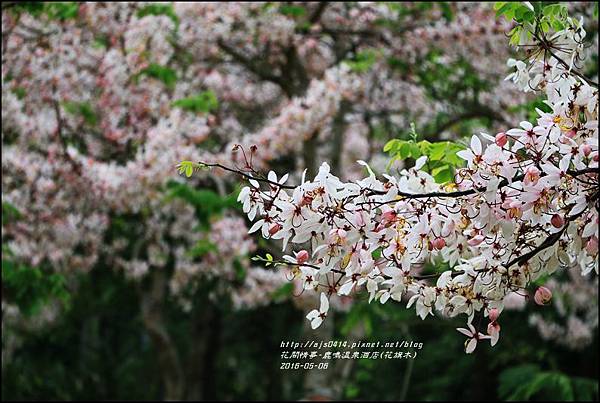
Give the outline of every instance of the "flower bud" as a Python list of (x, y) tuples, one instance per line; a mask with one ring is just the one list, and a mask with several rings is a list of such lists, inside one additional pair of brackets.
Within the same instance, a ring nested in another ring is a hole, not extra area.
[(389, 223), (395, 221), (397, 215), (395, 211), (393, 210), (388, 210), (382, 214), (382, 221), (386, 223)]
[(445, 239), (441, 237), (437, 237), (437, 238), (433, 240), (433, 247), (438, 250), (439, 250), (443, 249), (446, 245), (446, 243)]
[(314, 198), (313, 196), (307, 193), (305, 193), (302, 198), (300, 204), (301, 207), (311, 205)]
[(577, 134), (577, 130), (573, 129), (570, 130), (565, 133), (566, 136), (570, 138), (574, 138)]
[(562, 216), (558, 214), (554, 214), (551, 219), (551, 224), (556, 228), (562, 228), (564, 225), (564, 220)]
[(585, 247), (586, 251), (591, 255), (595, 256), (598, 252), (598, 238), (595, 236), (591, 236), (588, 240)]
[(497, 322), (493, 321), (488, 324), (487, 331), (488, 335), (491, 335), (500, 331), (500, 326)]
[(302, 264), (308, 261), (309, 255), (309, 254), (306, 250), (302, 250), (296, 253), (296, 259), (298, 264)]
[(499, 133), (495, 135), (495, 143), (500, 147), (504, 147), (508, 141), (508, 137), (506, 133), (502, 132)]
[(539, 305), (545, 305), (549, 303), (552, 297), (552, 292), (547, 288), (543, 286), (540, 286), (536, 291), (534, 297), (534, 301)]
[(269, 235), (273, 236), (275, 234), (283, 227), (281, 225), (276, 223), (277, 224), (273, 224), (269, 229)]
[(495, 322), (498, 318), (500, 313), (498, 309), (496, 308), (492, 308), (489, 312), (489, 318), (491, 322)]
[(589, 144), (585, 144), (581, 146), (581, 150), (584, 155), (584, 156), (588, 157), (592, 151), (592, 147)]

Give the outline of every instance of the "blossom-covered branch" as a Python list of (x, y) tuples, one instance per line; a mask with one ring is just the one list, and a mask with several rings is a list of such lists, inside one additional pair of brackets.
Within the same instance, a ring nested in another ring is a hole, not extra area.
[[(473, 352), (478, 340), (489, 338), (494, 346), (499, 336), (498, 314), (503, 310), (503, 300), (509, 293), (527, 288), (537, 279), (558, 269), (579, 267), (584, 275), (598, 270), (598, 120), (598, 91), (577, 77), (558, 60), (531, 57), (529, 65), (509, 61), (518, 71), (508, 76), (527, 90), (532, 83), (545, 92), (551, 112), (538, 111), (537, 123), (521, 122), (519, 126), (491, 136), (485, 133), (472, 137), (469, 149), (457, 153), (467, 164), (457, 171), (453, 182), (440, 185), (424, 170), (427, 157), (417, 159), (415, 166), (401, 172), (398, 177), (386, 175), (380, 180), (366, 163), (359, 161), (368, 171), (368, 177), (357, 181), (343, 182), (331, 173), (328, 163), (324, 163), (313, 180), (304, 178), (299, 186), (286, 186), (287, 174), (279, 180), (272, 170), (265, 179), (253, 171), (237, 172), (250, 180), (239, 196), (244, 211), (254, 223), (249, 232), (260, 231), (265, 238), (282, 240), (283, 251), (293, 251), (275, 264), (291, 266), (294, 277), (302, 281), (305, 289), (323, 290), (321, 306), (307, 315), (314, 328), (326, 318), (330, 294), (347, 295), (365, 287), (371, 301), (401, 300), (405, 296), (422, 319), (436, 310), (447, 316), (466, 315), (468, 329), (458, 329), (469, 337), (465, 345), (467, 352)], [(582, 32), (569, 27), (555, 35), (561, 38), (562, 47), (578, 53)], [(431, 275), (420, 276), (414, 272), (426, 262), (446, 261), (452, 269)], [(477, 311), (490, 318), (487, 335), (480, 332), (471, 323)], [(434, 285), (427, 282), (431, 277), (438, 279)]]

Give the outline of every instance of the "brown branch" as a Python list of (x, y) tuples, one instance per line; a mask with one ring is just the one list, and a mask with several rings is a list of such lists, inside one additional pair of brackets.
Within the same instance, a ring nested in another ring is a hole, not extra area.
[(221, 39), (217, 41), (219, 46), (226, 54), (230, 55), (233, 59), (247, 68), (259, 77), (264, 80), (272, 82), (282, 87), (286, 85), (282, 78), (270, 72), (271, 69), (261, 65), (255, 61), (261, 59), (248, 57), (241, 53)]
[(240, 170), (230, 168), (226, 166), (219, 163), (211, 163), (199, 162), (199, 164), (209, 167), (217, 167), (230, 172), (237, 174), (247, 179), (252, 179), (260, 182), (264, 182), (281, 188), (288, 189), (294, 189), (296, 186), (280, 184), (265, 178), (254, 177)]
[(541, 47), (560, 63), (562, 66), (575, 75), (586, 81), (587, 83), (596, 88), (599, 87), (598, 83), (585, 76), (584, 74), (573, 68), (552, 50), (552, 45), (545, 37), (541, 37), (535, 33), (533, 33), (535, 39), (539, 42)]
[[(454, 198), (471, 195), (477, 193), (486, 191), (488, 187), (479, 187), (462, 191), (450, 192), (411, 193), (407, 193), (398, 191), (397, 195), (411, 199), (434, 198)], [(243, 172), (237, 169), (230, 168), (219, 163), (210, 163), (200, 162), (198, 163), (210, 167), (217, 167), (242, 176), (248, 179), (252, 179), (263, 182), (286, 189), (294, 189), (299, 186), (289, 185), (283, 185), (264, 178), (254, 177)], [(576, 171), (570, 170), (566, 172), (574, 177), (586, 174), (600, 174), (600, 167), (588, 168)], [(513, 178), (510, 183), (506, 178), (499, 182), (498, 190), (512, 183), (520, 181), (524, 179), (524, 175), (518, 175)], [(372, 195), (379, 194), (385, 194), (388, 192), (365, 188), (364, 190), (371, 192)], [(546, 176), (548, 174), (542, 173), (540, 177)], [(395, 202), (398, 200), (394, 199), (387, 202)]]
[(509, 268), (516, 264), (520, 265), (524, 264), (536, 255), (542, 251), (554, 245), (562, 236), (568, 227), (570, 222), (582, 216), (586, 209), (577, 214), (573, 216), (567, 217), (566, 222), (562, 229), (546, 238), (542, 243), (535, 248), (529, 252), (514, 259), (508, 262), (504, 267), (508, 269)]
[(599, 87), (598, 83), (585, 76), (584, 74), (575, 69), (570, 67), (568, 63), (567, 63), (561, 58), (552, 51), (547, 45), (543, 45), (545, 50), (547, 50), (550, 54), (553, 57), (562, 65), (572, 73), (579, 77), (595, 88)]
[[(465, 196), (487, 191), (487, 187), (479, 187), (462, 191), (452, 192), (436, 192), (416, 194), (402, 192), (398, 191), (398, 195), (404, 197), (411, 199), (432, 198), (438, 197), (439, 198), (453, 198)], [(573, 177), (591, 173), (600, 173), (600, 168), (588, 168), (577, 171), (570, 170), (566, 172)], [(499, 182), (498, 189), (503, 188), (511, 183), (520, 181), (524, 179), (524, 175), (515, 176), (510, 183), (506, 178)], [(371, 189), (366, 189), (376, 194), (385, 194), (385, 191), (378, 191)], [(539, 176), (542, 177), (547, 176), (547, 174), (543, 173)], [(394, 202), (398, 200), (392, 200), (388, 202)]]
[(308, 20), (309, 23), (313, 24), (319, 21), (326, 8), (329, 4), (329, 2), (319, 2), (317, 7), (313, 13), (311, 15)]

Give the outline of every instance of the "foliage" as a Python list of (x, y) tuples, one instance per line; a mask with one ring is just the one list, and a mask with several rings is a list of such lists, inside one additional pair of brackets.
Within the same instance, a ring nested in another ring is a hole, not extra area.
[(2, 282), (3, 294), (11, 297), (27, 317), (39, 313), (40, 309), (52, 300), (57, 299), (67, 306), (69, 302), (70, 295), (68, 291), (65, 277), (59, 273), (48, 273), (39, 268), (30, 267), (17, 262), (11, 257), (11, 253), (8, 247), (3, 246), (2, 271)]
[(169, 89), (174, 89), (177, 80), (177, 76), (176, 72), (172, 68), (153, 63), (143, 69), (133, 77), (136, 82), (141, 77), (146, 76), (160, 81)]
[(390, 165), (399, 160), (416, 159), (423, 156), (427, 156), (427, 169), (434, 178), (437, 183), (445, 183), (453, 181), (455, 169), (464, 166), (464, 160), (457, 156), (457, 152), (465, 149), (465, 147), (457, 143), (449, 141), (435, 142), (430, 142), (426, 140), (416, 141), (416, 136), (409, 140), (394, 139), (385, 144), (383, 151), (389, 153), (390, 159)]
[(279, 12), (284, 15), (296, 18), (304, 16), (306, 13), (306, 8), (301, 6), (294, 5), (288, 4), (283, 4), (279, 6)]
[(196, 113), (200, 113), (205, 114), (213, 111), (217, 109), (219, 105), (218, 101), (214, 92), (210, 91), (205, 91), (195, 96), (188, 97), (176, 100), (171, 104), (175, 107), (179, 107), (185, 110), (190, 111)]
[(350, 67), (353, 72), (363, 73), (367, 71), (372, 68), (379, 58), (381, 53), (376, 50), (370, 49), (358, 53), (351, 59), (344, 62)]
[(598, 384), (590, 379), (569, 376), (561, 372), (555, 371), (542, 371), (537, 365), (531, 364), (526, 364), (520, 366), (512, 367), (505, 370), (500, 374), (498, 390), (499, 397), (505, 400), (531, 400), (535, 398), (546, 400), (554, 399), (563, 401), (582, 400), (593, 400), (598, 398)]
[[(71, 298), (67, 288), (66, 277), (60, 273), (53, 273), (38, 267), (31, 267), (20, 262), (15, 257), (9, 246), (3, 239), (2, 246), (2, 291), (4, 295), (9, 296), (26, 316), (38, 314), (41, 308), (53, 300), (57, 300), (68, 306)], [(17, 221), (22, 217), (22, 213), (10, 203), (2, 201), (2, 225)]]
[(44, 15), (51, 20), (60, 20), (62, 21), (72, 19), (78, 16), (79, 6), (78, 2), (18, 2), (13, 7), (13, 11), (17, 13), (26, 12), (38, 17)]
[(567, 25), (568, 14), (566, 5), (562, 4), (546, 2), (498, 2), (493, 6), (497, 11), (497, 15), (505, 17), (508, 20), (514, 20), (517, 24), (509, 33), (511, 44), (516, 45), (525, 38), (531, 39), (534, 25), (545, 33), (551, 30), (560, 31), (564, 29)]
[(95, 126), (98, 122), (98, 117), (96, 113), (95, 113), (91, 104), (83, 102), (82, 103), (66, 101), (62, 104), (65, 111), (74, 115), (80, 115), (89, 126)]
[[(210, 218), (228, 209), (235, 209), (239, 207), (236, 200), (237, 196), (235, 193), (225, 196), (221, 196), (212, 190), (204, 189), (195, 189), (186, 184), (172, 181), (167, 184), (166, 190), (165, 203), (175, 198), (181, 199), (194, 206), (197, 216), (205, 230), (210, 229)], [(211, 248), (205, 244), (195, 251), (205, 251)]]
[(136, 15), (140, 18), (142, 18), (148, 15), (163, 15), (167, 16), (172, 19), (174, 23), (178, 26), (179, 22), (179, 18), (176, 14), (173, 8), (172, 4), (162, 4), (156, 3), (154, 4), (149, 4), (142, 7), (138, 10)]

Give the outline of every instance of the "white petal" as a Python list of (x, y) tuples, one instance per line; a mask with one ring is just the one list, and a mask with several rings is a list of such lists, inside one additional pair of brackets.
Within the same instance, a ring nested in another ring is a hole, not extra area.
[(496, 345), (499, 339), (499, 332), (496, 332), (495, 330), (491, 336), (491, 345), (492, 347)]
[(469, 337), (472, 337), (473, 334), (467, 329), (463, 328), (457, 328), (456, 330), (465, 335)]
[(252, 233), (257, 231), (257, 230), (261, 228), (264, 222), (264, 220), (262, 219), (258, 221), (249, 229), (248, 233)]
[(468, 354), (472, 353), (475, 349), (477, 345), (477, 340), (474, 338), (472, 338), (466, 343), (465, 350), (467, 354)]
[(421, 295), (417, 294), (413, 296), (409, 299), (409, 300), (406, 307), (407, 309), (411, 307), (412, 305), (420, 296)]
[(315, 309), (309, 312), (306, 317), (307, 319), (312, 321), (313, 320), (319, 316), (319, 311)]
[(427, 156), (421, 156), (416, 160), (414, 168), (415, 170), (419, 170), (423, 167), (426, 162), (428, 158)]
[(341, 295), (348, 295), (351, 291), (355, 283), (353, 281), (349, 281), (342, 285), (338, 291), (338, 294)]
[(471, 150), (467, 149), (468, 150), (462, 150), (457, 152), (456, 155), (463, 159), (467, 161), (471, 161), (472, 160), (474, 156)]
[(327, 313), (329, 309), (329, 300), (325, 293), (321, 293), (320, 299), (321, 301), (320, 312), (323, 313)]
[(311, 321), (311, 325), (312, 329), (316, 329), (317, 328), (321, 325), (322, 321), (323, 321), (321, 317), (318, 317)]
[(471, 141), (471, 148), (477, 156), (482, 154), (482, 145), (480, 140), (477, 135), (473, 135)]
[(520, 121), (520, 126), (527, 131), (531, 130), (533, 127), (533, 126), (530, 122), (526, 121), (522, 121), (521, 123)]

